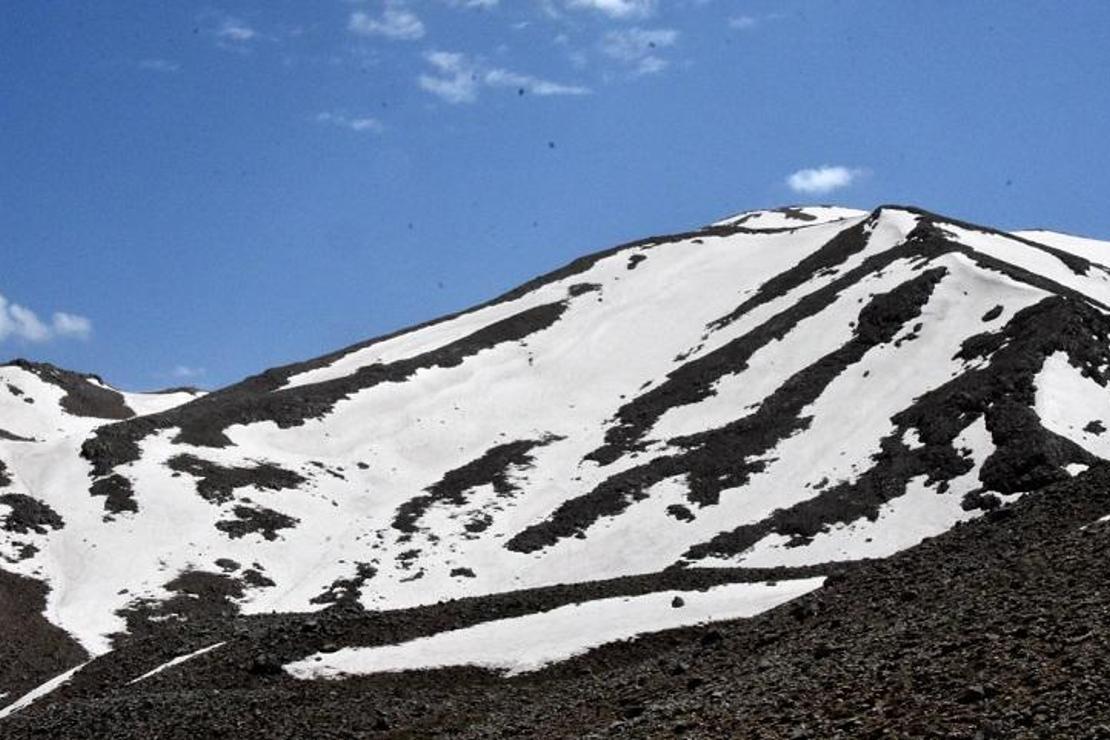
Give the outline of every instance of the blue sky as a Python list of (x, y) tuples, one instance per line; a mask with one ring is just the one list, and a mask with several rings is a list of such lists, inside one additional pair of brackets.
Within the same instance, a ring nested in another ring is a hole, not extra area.
[(212, 388), (280, 363), (298, 360), (475, 303), (584, 253), (642, 236), (689, 229), (737, 211), (792, 203), (831, 202), (864, 208), (897, 201), (1000, 227), (1048, 227), (1110, 239), (1110, 2), (969, 2), (649, 0), (276, 0), (155, 3), (115, 0), (108, 2), (7, 3), (0, 41), (0, 357), (25, 356), (102, 374), (109, 382), (135, 390), (191, 383)]

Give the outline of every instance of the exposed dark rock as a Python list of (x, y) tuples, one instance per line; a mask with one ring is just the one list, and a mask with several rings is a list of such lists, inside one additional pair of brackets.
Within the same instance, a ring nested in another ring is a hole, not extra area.
[[(645, 499), (647, 488), (673, 475), (686, 474), (690, 502), (703, 506), (716, 504), (720, 491), (741, 485), (767, 465), (763, 455), (785, 437), (807, 427), (810, 420), (799, 415), (845, 368), (859, 361), (870, 348), (890, 340), (904, 324), (917, 317), (946, 270), (934, 267), (887, 293), (874, 296), (859, 314), (853, 339), (790, 378), (762, 403), (756, 412), (715, 430), (670, 440), (670, 444), (686, 449), (686, 453), (661, 457), (608, 478), (587, 494), (565, 501), (548, 518), (521, 531), (506, 543), (508, 550), (532, 552), (584, 531), (602, 517), (617, 515), (635, 501)], [(836, 494), (825, 493), (821, 495), (825, 501)]]
[(673, 504), (666, 507), (667, 514), (680, 521), (689, 522), (694, 520), (695, 518), (692, 512), (686, 506), (679, 504)]
[(252, 486), (263, 490), (272, 490), (295, 489), (307, 480), (298, 473), (284, 469), (272, 463), (261, 463), (252, 467), (227, 467), (187, 454), (181, 454), (167, 460), (167, 466), (174, 471), (188, 474), (197, 478), (197, 492), (207, 501), (217, 504), (226, 503), (233, 498), (235, 489), (248, 486)]
[[(1110, 511), (1110, 470), (1101, 464), (1087, 473), (1021, 499), (1004, 522), (979, 519), (886, 560), (847, 564), (818, 591), (751, 619), (669, 631), (611, 644), (531, 675), (509, 680), (476, 668), (388, 673), (336, 681), (299, 682), (274, 671), (291, 660), (352, 645), (394, 644), (444, 630), (554, 607), (551, 595), (564, 592), (569, 602), (587, 600), (586, 585), (515, 593), (394, 612), (369, 612), (337, 607), (312, 615), (263, 615), (221, 623), (200, 619), (173, 624), (173, 636), (131, 641), (84, 669), (70, 685), (5, 721), (11, 737), (70, 738), (107, 733), (120, 738), (169, 736), (185, 725), (194, 735), (242, 737), (361, 736), (385, 725), (398, 736), (533, 737), (569, 738), (603, 734), (618, 721), (621, 737), (669, 737), (679, 725), (692, 737), (788, 737), (810, 737), (1099, 737), (1110, 713), (1110, 672), (1105, 670), (1110, 637), (1104, 614), (1110, 602), (1102, 583), (1110, 539), (1080, 528)], [(173, 656), (225, 639), (231, 640), (217, 651), (160, 675), (158, 682), (127, 685), (127, 681)], [(653, 591), (709, 585), (705, 570), (668, 571), (639, 581)], [(610, 583), (606, 596), (623, 592)]]
[(298, 524), (299, 520), (276, 511), (263, 507), (238, 505), (233, 508), (234, 519), (221, 520), (215, 524), (216, 528), (224, 532), (232, 539), (237, 539), (252, 533), (256, 533), (271, 541), (277, 539), (279, 530), (293, 528)]
[(578, 283), (571, 285), (568, 289), (568, 295), (572, 297), (577, 297), (587, 293), (601, 291), (602, 287), (600, 284), (594, 283)]
[(1004, 310), (1002, 305), (996, 305), (986, 312), (982, 317), (982, 322), (987, 322), (992, 321), (1000, 316)]
[(357, 600), (361, 594), (363, 585), (377, 574), (377, 569), (370, 563), (356, 563), (355, 573), (352, 577), (336, 579), (325, 592), (311, 599), (311, 603), (318, 604), (326, 604)]
[(28, 495), (17, 493), (0, 494), (0, 504), (10, 508), (0, 521), (0, 529), (19, 534), (26, 534), (32, 532), (38, 534), (47, 534), (47, 529), (58, 530), (64, 528), (64, 522), (61, 516), (45, 503)]
[(1106, 431), (1105, 425), (1099, 420), (1093, 420), (1084, 425), (1083, 431), (1098, 436), (1102, 434)]
[(104, 510), (115, 514), (126, 512), (137, 512), (140, 508), (135, 500), (131, 481), (122, 475), (116, 474), (94, 481), (89, 490), (91, 496), (105, 496)]
[(49, 364), (18, 359), (6, 364), (35, 374), (42, 380), (66, 391), (66, 395), (61, 400), (61, 406), (67, 413), (77, 416), (107, 419), (127, 419), (133, 417), (134, 413), (126, 404), (122, 394), (103, 386), (100, 377), (93, 375), (85, 375), (61, 369)]
[(219, 558), (214, 561), (219, 568), (226, 573), (230, 573), (240, 569), (241, 565), (237, 562), (229, 558)]
[[(0, 708), (38, 685), (86, 659), (87, 653), (71, 636), (47, 620), (43, 614), (49, 589), (41, 582), (0, 569), (0, 623), (3, 627), (5, 638), (0, 640), (0, 694), (7, 694), (7, 698), (0, 698)], [(8, 734), (0, 719), (0, 735), (13, 738), (19, 736)]]
[[(440, 481), (427, 488), (424, 494), (410, 499), (399, 506), (392, 524), (393, 528), (405, 533), (414, 533), (422, 516), (434, 505), (447, 504), (457, 507), (465, 506), (467, 502), (466, 492), (478, 486), (492, 485), (498, 497), (511, 497), (517, 493), (517, 488), (510, 476), (514, 468), (518, 470), (529, 468), (533, 461), (531, 450), (553, 443), (563, 438), (553, 435), (547, 435), (537, 440), (523, 440), (497, 445), (466, 465), (447, 472)], [(480, 531), (489, 525), (490, 520), (477, 520), (470, 531)]]

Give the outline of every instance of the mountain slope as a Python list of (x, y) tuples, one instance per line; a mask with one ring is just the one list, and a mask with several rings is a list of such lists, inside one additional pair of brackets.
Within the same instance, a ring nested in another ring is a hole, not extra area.
[[(749, 616), (780, 602), (728, 584), (765, 583), (792, 599), (863, 559), (885, 558), (1090, 468), (1110, 456), (1110, 403), (1105, 388), (1110, 368), (1110, 251), (1110, 244), (1043, 232), (1008, 234), (893, 205), (867, 213), (834, 208), (793, 208), (741, 214), (699, 231), (637, 242), (582, 259), (475, 309), (300, 364), (277, 368), (201, 398), (120, 396), (97, 380), (50, 381), (27, 365), (3, 369), (0, 385), (5, 433), (0, 433), (1, 564), (41, 642), (21, 653), (25, 672), (7, 677), (9, 698), (89, 656), (127, 653), (128, 638), (162, 634), (171, 625), (225, 623), (237, 614), (416, 609), (452, 599), (488, 596), (485, 618), (428, 617), (444, 630), (495, 619), (499, 594), (524, 593), (505, 618), (611, 596), (644, 598), (588, 608), (625, 609), (618, 621), (652, 625), (626, 635), (689, 624), (701, 600), (719, 618)], [(301, 677), (378, 670), (354, 639), (351, 653), (322, 651), (316, 640), (287, 651), (279, 666), (314, 665)], [(683, 590), (692, 610), (652, 611), (650, 594)], [(193, 646), (188, 665), (220, 655), (215, 640)], [(57, 645), (57, 660), (35, 663), (44, 644)], [(600, 639), (562, 648), (567, 655), (607, 641)], [(424, 666), (410, 655), (397, 665)]]

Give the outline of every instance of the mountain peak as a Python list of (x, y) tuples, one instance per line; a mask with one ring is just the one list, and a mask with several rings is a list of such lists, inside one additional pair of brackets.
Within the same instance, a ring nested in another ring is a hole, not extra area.
[[(96, 666), (146, 682), (145, 639), (179, 641), (182, 659), (307, 682), (344, 675), (433, 666), (398, 643), (388, 657), (369, 650), (371, 614), (419, 614), (436, 645), (459, 662), (529, 671), (610, 642), (662, 629), (687, 628), (713, 614), (749, 618), (883, 559), (893, 559), (978, 519), (1001, 526), (1027, 499), (1106, 467), (1110, 369), (1110, 264), (1096, 243), (1039, 232), (1010, 234), (900, 205), (867, 212), (824, 205), (747, 212), (689, 233), (645, 239), (586, 257), (473, 309), (252, 377), (206, 396), (141, 397), (112, 390), (96, 379), (26, 362), (0, 368), (0, 408), (8, 428), (0, 441), (0, 573), (40, 600), (20, 618), (33, 633), (93, 662), (76, 673), (75, 693), (101, 691)], [(343, 651), (312, 637), (282, 638), (281, 658), (240, 656), (237, 619), (275, 629), (292, 614), (318, 613), (354, 626)], [(27, 647), (0, 687), (15, 696), (56, 666)], [(531, 655), (522, 645), (588, 617), (596, 631)]]

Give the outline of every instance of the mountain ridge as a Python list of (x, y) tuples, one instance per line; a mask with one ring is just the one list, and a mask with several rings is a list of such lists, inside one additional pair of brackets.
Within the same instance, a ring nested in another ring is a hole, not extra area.
[[(355, 621), (408, 609), (461, 630), (450, 603), (472, 601), (480, 624), (501, 613), (507, 629), (525, 629), (530, 614), (557, 609), (623, 609), (647, 619), (650, 595), (677, 588), (692, 610), (714, 597), (728, 614), (748, 617), (754, 595), (728, 584), (760, 584), (793, 599), (979, 519), (1001, 525), (1024, 498), (1102, 470), (1110, 448), (1100, 435), (1110, 421), (1105, 389), (1110, 377), (1110, 274), (1094, 241), (1044, 234), (1045, 243), (908, 207), (881, 206), (869, 212), (800, 206), (739, 214), (699, 230), (635, 241), (581, 258), (478, 306), (307, 360), (271, 369), (202, 396), (121, 393), (97, 379), (26, 362), (0, 367), (0, 405), (9, 415), (0, 444), (0, 583), (22, 610), (0, 617), (40, 637), (15, 651), (0, 688), (14, 697), (84, 655), (93, 666), (128, 661), (128, 646), (203, 624), (215, 638), (243, 619), (287, 624), (266, 614), (332, 614)], [(313, 677), (341, 659), (310, 639), (246, 666), (247, 672), (281, 677), (307, 659)], [(217, 661), (224, 648), (193, 644), (197, 663)], [(650, 619), (681, 628), (682, 604)], [(357, 640), (340, 650), (346, 661), (371, 659)], [(66, 678), (84, 687), (89, 666)]]

